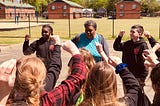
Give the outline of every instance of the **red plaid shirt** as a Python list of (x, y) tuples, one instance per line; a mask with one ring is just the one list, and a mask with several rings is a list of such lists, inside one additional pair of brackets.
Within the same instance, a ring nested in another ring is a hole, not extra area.
[(72, 58), (73, 62), (72, 67), (72, 71), (71, 75), (68, 76), (66, 80), (62, 81), (61, 85), (58, 86), (53, 90), (49, 92), (42, 92), (41, 97), (41, 101), (43, 106), (68, 106), (70, 102), (73, 98), (72, 97), (77, 93), (78, 93), (81, 87), (85, 80), (86, 75), (85, 77), (87, 71), (86, 68), (86, 67), (83, 61), (81, 56), (79, 55), (74, 55)]

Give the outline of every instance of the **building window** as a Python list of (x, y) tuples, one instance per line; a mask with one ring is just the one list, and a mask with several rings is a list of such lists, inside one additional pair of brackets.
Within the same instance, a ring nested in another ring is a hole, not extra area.
[(124, 5), (122, 3), (120, 6), (120, 9), (124, 9)]
[(67, 13), (65, 12), (64, 11), (63, 16), (67, 16)]
[(136, 9), (137, 7), (136, 3), (135, 5), (134, 3), (132, 6), (132, 9)]
[(0, 10), (2, 10), (2, 7), (0, 5)]
[(10, 17), (12, 17), (12, 12), (10, 12)]
[(120, 17), (124, 16), (124, 12), (120, 12)]
[(67, 9), (67, 6), (65, 5), (64, 4), (63, 9)]
[(51, 9), (54, 10), (55, 10), (55, 6), (52, 6)]

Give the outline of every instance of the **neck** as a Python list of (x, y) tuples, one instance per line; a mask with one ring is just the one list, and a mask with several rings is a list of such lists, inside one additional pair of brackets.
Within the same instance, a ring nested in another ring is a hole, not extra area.
[(133, 39), (133, 42), (136, 42), (140, 40), (140, 38), (136, 39)]

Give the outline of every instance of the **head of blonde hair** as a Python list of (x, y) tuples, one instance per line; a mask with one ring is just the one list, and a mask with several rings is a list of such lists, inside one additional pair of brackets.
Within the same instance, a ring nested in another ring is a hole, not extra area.
[(84, 101), (82, 103), (89, 100), (89, 101), (93, 102), (89, 104), (94, 104), (94, 106), (116, 106), (117, 104), (116, 100), (117, 94), (117, 87), (116, 76), (113, 67), (107, 63), (102, 61), (103, 62), (97, 62), (99, 63), (95, 64), (93, 68), (89, 71), (87, 81), (86, 79), (86, 84), (84, 88), (85, 89), (84, 94)]
[(15, 98), (14, 98), (16, 101), (16, 97), (17, 95), (26, 101), (26, 103), (32, 106), (39, 106), (39, 102), (41, 87), (42, 89), (44, 85), (44, 81), (46, 76), (46, 70), (45, 66), (42, 61), (38, 58), (34, 56), (25, 56), (21, 58), (17, 61), (16, 67), (17, 67), (15, 83), (14, 88)]
[(90, 52), (86, 49), (84, 48), (80, 48), (79, 50), (83, 59), (83, 60), (86, 65), (88, 70), (91, 70), (95, 64), (95, 62), (94, 58)]
[[(95, 62), (94, 58), (90, 52), (86, 49), (84, 48), (80, 48), (79, 50), (81, 54), (83, 60), (85, 64), (88, 71), (92, 69), (96, 62)], [(68, 64), (69, 68), (69, 75), (71, 73), (71, 69), (70, 68), (72, 64), (72, 59), (71, 59)]]

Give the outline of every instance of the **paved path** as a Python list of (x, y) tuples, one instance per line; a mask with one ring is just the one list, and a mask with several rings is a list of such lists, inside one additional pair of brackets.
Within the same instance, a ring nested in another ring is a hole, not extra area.
[[(15, 44), (17, 45), (5, 46), (0, 45), (1, 50), (0, 55), (0, 63), (4, 61), (12, 58), (16, 58), (17, 59), (21, 57), (22, 55), (23, 57), (22, 50), (22, 44)], [(68, 71), (67, 68), (68, 68), (67, 65), (68, 62), (71, 56), (70, 54), (62, 50), (62, 58), (63, 64), (61, 73), (58, 82), (57, 80), (57, 84), (58, 84), (63, 80), (66, 78), (68, 72), (66, 71)], [(147, 78), (146, 82), (145, 91), (150, 99), (151, 101), (153, 98), (154, 93), (152, 88), (151, 85), (150, 78)], [(110, 55), (112, 55), (116, 56), (121, 57), (121, 53), (113, 50), (112, 44), (113, 46), (113, 42), (114, 41), (110, 40), (108, 41), (107, 41), (109, 45), (110, 51)], [(120, 78), (117, 74), (118, 93), (118, 97), (119, 97), (123, 96), (123, 92), (122, 83)]]

